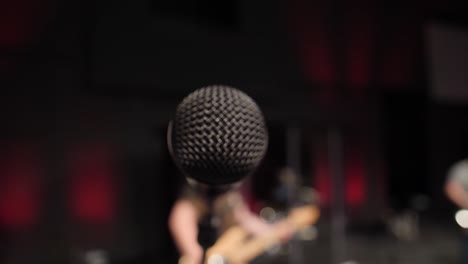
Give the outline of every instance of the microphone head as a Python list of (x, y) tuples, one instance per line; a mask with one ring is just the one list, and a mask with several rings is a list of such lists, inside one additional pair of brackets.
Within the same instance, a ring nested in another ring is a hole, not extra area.
[(178, 106), (169, 133), (169, 144), (172, 155), (176, 163), (188, 179), (209, 186), (225, 186), (238, 183), (244, 178), (253, 172), (265, 155), (268, 143), (268, 136), (263, 114), (253, 99), (240, 90), (228, 86), (214, 85), (201, 88), (186, 96)]

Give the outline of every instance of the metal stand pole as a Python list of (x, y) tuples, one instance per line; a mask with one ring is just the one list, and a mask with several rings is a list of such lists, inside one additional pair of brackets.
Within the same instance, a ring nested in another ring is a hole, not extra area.
[[(301, 165), (301, 138), (300, 129), (296, 126), (288, 126), (286, 133), (286, 152), (287, 165), (293, 170), (295, 178), (294, 181), (294, 185), (288, 187), (288, 205), (293, 206), (297, 192), (297, 188), (301, 183), (300, 179), (296, 178), (300, 175)], [(289, 256), (289, 263), (294, 264), (300, 264), (305, 263), (304, 258), (304, 253), (301, 246), (300, 241), (294, 240), (294, 239), (289, 242), (288, 246)]]
[(345, 204), (344, 195), (344, 188), (343, 149), (342, 138), (340, 130), (337, 128), (330, 128), (328, 131), (328, 149), (331, 172), (333, 192), (331, 214), (331, 242), (332, 264), (339, 264), (346, 260), (346, 230), (345, 232), (346, 222)]

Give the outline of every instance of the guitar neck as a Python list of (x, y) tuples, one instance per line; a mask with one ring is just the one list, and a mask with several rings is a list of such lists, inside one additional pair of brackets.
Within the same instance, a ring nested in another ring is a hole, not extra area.
[(248, 263), (256, 257), (260, 255), (268, 249), (275, 245), (280, 243), (282, 235), (281, 232), (272, 231), (272, 232), (252, 239), (243, 244), (239, 250), (233, 254), (226, 256), (230, 263)]

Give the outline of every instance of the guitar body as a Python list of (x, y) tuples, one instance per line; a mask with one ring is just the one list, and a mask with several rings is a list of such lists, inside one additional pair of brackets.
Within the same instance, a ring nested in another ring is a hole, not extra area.
[(291, 231), (296, 232), (317, 222), (320, 214), (318, 208), (314, 206), (302, 206), (291, 210), (287, 218), (283, 221), (277, 224), (270, 232), (255, 236), (253, 236), (240, 226), (236, 226), (232, 227), (222, 234), (215, 244), (206, 251), (204, 264), (245, 264), (250, 262), (271, 247), (282, 242), (282, 239), (288, 235)]

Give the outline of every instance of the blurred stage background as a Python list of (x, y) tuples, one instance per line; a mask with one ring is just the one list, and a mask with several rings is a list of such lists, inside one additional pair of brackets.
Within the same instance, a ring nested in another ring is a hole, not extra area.
[[(167, 231), (167, 217), (182, 178), (170, 160), (165, 143), (166, 128), (178, 102), (190, 91), (209, 84), (228, 84), (245, 91), (257, 101), (266, 116), (271, 137), (268, 154), (253, 181), (254, 196), (249, 200), (254, 211), (274, 202), (278, 171), (286, 166), (295, 170), (302, 185), (312, 187), (319, 193), (322, 217), (317, 225), (318, 237), (299, 246), (306, 263), (342, 263), (350, 259), (360, 263), (455, 263), (459, 253), (459, 229), (453, 217), (455, 209), (444, 196), (443, 185), (448, 167), (468, 154), (468, 64), (468, 17), (461, 1), (305, 0), (158, 1), (154, 0), (108, 1), (5, 0), (0, 3), (0, 118), (0, 263), (175, 263), (176, 251)], [(267, 263), (292, 261), (288, 256), (277, 256), (263, 261)]]

